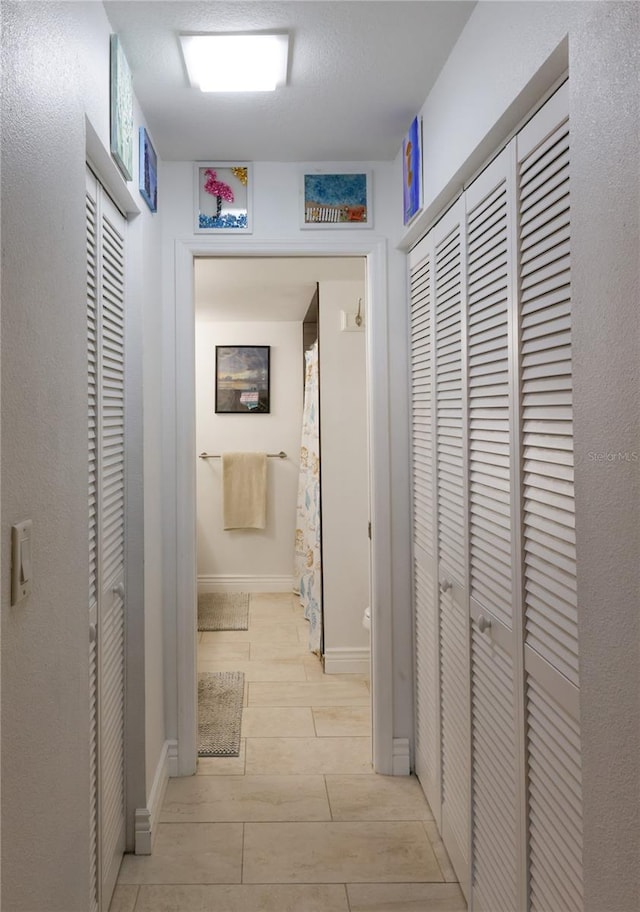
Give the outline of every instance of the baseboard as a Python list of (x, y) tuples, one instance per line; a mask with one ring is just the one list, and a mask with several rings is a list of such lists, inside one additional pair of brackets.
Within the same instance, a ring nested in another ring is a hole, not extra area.
[(358, 647), (354, 648), (342, 647), (331, 648), (324, 651), (324, 672), (327, 674), (369, 674), (370, 670), (370, 651), (369, 647)]
[(154, 840), (157, 830), (157, 826), (164, 797), (169, 778), (171, 774), (170, 770), (172, 763), (171, 755), (175, 753), (175, 761), (177, 761), (177, 742), (165, 741), (160, 755), (148, 801), (148, 807), (136, 809), (134, 826), (135, 830), (135, 846), (134, 850), (136, 855), (151, 855)]
[(179, 776), (178, 761), (178, 744), (177, 740), (169, 740), (167, 743), (167, 757), (168, 773), (170, 778)]
[(239, 591), (252, 593), (267, 592), (284, 592), (291, 593), (293, 589), (293, 576), (287, 576), (267, 575), (263, 576), (255, 575), (199, 575), (197, 579), (198, 593), (213, 592), (232, 592)]
[(410, 775), (410, 756), (409, 739), (403, 738), (393, 738), (393, 744), (392, 763), (393, 775), (398, 776), (406, 776)]

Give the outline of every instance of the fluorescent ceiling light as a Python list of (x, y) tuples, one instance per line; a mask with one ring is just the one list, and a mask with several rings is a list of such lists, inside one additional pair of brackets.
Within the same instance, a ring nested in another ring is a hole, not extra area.
[(286, 84), (288, 56), (288, 34), (210, 34), (206, 35), (181, 35), (180, 40), (191, 84), (205, 92), (240, 92), (273, 91), (278, 87)]

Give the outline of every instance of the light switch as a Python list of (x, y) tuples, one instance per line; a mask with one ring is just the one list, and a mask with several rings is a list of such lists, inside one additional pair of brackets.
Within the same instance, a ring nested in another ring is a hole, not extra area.
[(11, 606), (15, 605), (30, 594), (32, 585), (32, 520), (26, 520), (12, 526), (12, 547), (11, 578), (12, 582), (11, 593)]
[(342, 310), (340, 313), (340, 328), (342, 332), (359, 332), (364, 331), (364, 322), (362, 316), (355, 312), (350, 312)]

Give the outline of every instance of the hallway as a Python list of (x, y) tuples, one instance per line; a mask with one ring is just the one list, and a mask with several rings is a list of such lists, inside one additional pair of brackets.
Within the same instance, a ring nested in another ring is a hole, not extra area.
[(306, 651), (307, 626), (294, 597), (287, 594), (251, 595), (249, 630), (199, 633), (198, 662), (200, 671), (244, 671), (245, 683), (241, 752), (237, 759), (200, 759), (197, 776), (169, 781), (153, 856), (124, 858), (110, 912), (331, 912), (462, 912), (466, 907), (416, 778), (383, 777), (372, 774), (370, 763), (370, 693), (367, 679), (356, 675), (323, 675), (318, 659)]

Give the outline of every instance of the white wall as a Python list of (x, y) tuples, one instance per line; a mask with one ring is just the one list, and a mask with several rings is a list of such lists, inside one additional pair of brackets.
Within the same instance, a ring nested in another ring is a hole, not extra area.
[(369, 601), (369, 543), (367, 528), (369, 518), (366, 347), (364, 324), (361, 331), (341, 331), (341, 311), (355, 315), (359, 298), (362, 302), (362, 317), (366, 320), (364, 280), (360, 282), (319, 282), (319, 322), (321, 443), (323, 600), (325, 670), (330, 673), (360, 670), (358, 662), (368, 670), (369, 635), (362, 625), (363, 612)]
[[(222, 530), (222, 468), (220, 459), (198, 460), (197, 485), (198, 585), (201, 592), (237, 587), (246, 591), (262, 591), (266, 588), (291, 592), (302, 410), (302, 326), (300, 322), (253, 322), (219, 323), (196, 314), (196, 451), (220, 454), (225, 451), (264, 451), (270, 453), (286, 452), (287, 459), (267, 459), (267, 524), (264, 530)], [(214, 397), (215, 345), (270, 345), (270, 414), (216, 414)]]
[[(635, 3), (479, 3), (424, 106), (426, 216), (404, 238), (409, 243), (516, 124), (569, 63), (572, 148), (572, 243), (574, 406), (583, 781), (585, 912), (630, 912), (640, 906), (638, 871), (640, 820), (640, 727), (639, 642), (640, 548), (639, 535), (640, 479), (634, 453), (640, 453), (638, 379), (640, 352), (638, 311), (640, 190), (638, 177), (640, 8)], [(596, 458), (601, 453), (614, 455), (612, 460)]]
[[(389, 465), (390, 483), (373, 502), (373, 510), (391, 517), (388, 538), (392, 567), (383, 571), (377, 566), (377, 594), (382, 614), (393, 612), (392, 620), (377, 627), (385, 650), (392, 647), (400, 657), (378, 697), (385, 713), (393, 707), (394, 736), (409, 739), (412, 725), (411, 633), (409, 538), (407, 361), (406, 350), (406, 272), (404, 255), (392, 246), (400, 238), (395, 216), (401, 213), (402, 203), (394, 188), (395, 164), (390, 162), (358, 163), (373, 172), (374, 228), (334, 231), (300, 229), (299, 200), (299, 179), (301, 170), (353, 168), (354, 162), (289, 163), (254, 162), (254, 233), (233, 238), (226, 236), (210, 241), (210, 254), (259, 255), (290, 253), (299, 245), (328, 242), (343, 249), (345, 254), (359, 253), (365, 245), (371, 249), (389, 244), (379, 262), (378, 295), (383, 311), (370, 338), (370, 354), (378, 363), (370, 380), (378, 414), (388, 414), (389, 422), (380, 419), (372, 430), (372, 447), (379, 467)], [(179, 677), (176, 651), (182, 610), (175, 585), (178, 577), (177, 544), (170, 531), (175, 527), (178, 454), (176, 448), (176, 389), (182, 403), (182, 379), (176, 376), (176, 335), (189, 338), (192, 302), (184, 299), (181, 286), (176, 290), (176, 262), (185, 244), (192, 245), (203, 238), (193, 234), (193, 167), (191, 162), (164, 162), (161, 174), (163, 209), (163, 324), (178, 327), (165, 335), (163, 359), (164, 400), (167, 433), (163, 442), (166, 546), (163, 555), (167, 638), (165, 646), (165, 694), (170, 738), (178, 732)], [(387, 326), (384, 310), (388, 290), (391, 317)], [(387, 533), (374, 525), (374, 544)], [(385, 771), (391, 770), (391, 747), (389, 743)]]
[[(6, 568), (11, 524), (26, 517), (33, 520), (34, 590), (28, 599), (11, 609), (8, 575), (2, 577), (2, 905), (14, 912), (87, 912), (89, 859), (88, 542), (85, 167), (86, 153), (85, 116), (90, 120), (109, 163), (109, 26), (100, 3), (20, 3), (2, 2), (3, 97), (2, 162), (2, 549)], [(136, 667), (141, 671), (131, 711), (146, 722), (133, 761), (129, 798), (144, 806), (157, 745), (163, 740), (162, 672), (152, 640), (146, 658), (140, 653)], [(149, 329), (158, 296), (158, 227), (131, 183), (129, 200), (142, 208), (131, 227), (133, 262), (146, 272), (145, 280), (131, 282), (132, 343), (140, 348), (142, 314)], [(150, 486), (143, 493), (140, 466), (135, 467), (128, 494), (149, 513), (161, 499), (157, 467), (161, 405), (154, 387), (159, 372), (156, 329), (145, 340), (145, 391), (131, 389), (133, 413), (145, 413), (144, 436), (151, 450), (147, 463)], [(155, 563), (162, 524), (155, 513), (156, 526), (145, 539), (145, 580), (152, 602), (143, 603), (143, 584), (127, 595), (135, 637), (141, 645), (139, 620), (159, 632), (159, 564)], [(128, 531), (142, 542), (140, 516)], [(140, 447), (137, 443), (129, 455), (139, 462)], [(140, 377), (140, 366), (133, 363), (131, 375)], [(120, 178), (120, 197), (128, 196)]]

